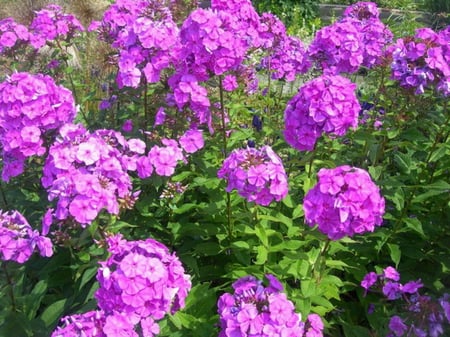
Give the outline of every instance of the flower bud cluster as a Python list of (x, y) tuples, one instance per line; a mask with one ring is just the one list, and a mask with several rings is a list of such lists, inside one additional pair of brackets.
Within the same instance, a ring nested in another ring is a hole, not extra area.
[(317, 224), (319, 231), (325, 234), (332, 240), (337, 240), (345, 236), (351, 237), (356, 234), (361, 234), (367, 232), (373, 232), (376, 226), (381, 226), (385, 207), (385, 200), (380, 194), (380, 190), (371, 179), (369, 174), (362, 169), (345, 165), (337, 167), (333, 169), (321, 169), (318, 173), (318, 183), (305, 195), (303, 207), (305, 214), (305, 220), (308, 225), (312, 227)]
[(283, 291), (283, 287), (279, 281), (272, 275), (265, 275), (269, 281), (269, 285), (266, 288), (261, 281), (252, 276), (243, 277), (233, 283), (234, 294), (226, 293), (219, 298), (218, 305), (218, 312), (220, 316), (220, 330), (219, 337), (245, 336), (252, 336), (271, 337), (275, 336), (322, 337), (323, 324), (319, 316), (314, 314), (310, 315), (306, 324), (301, 319), (301, 315), (296, 313), (293, 303), (289, 300)]
[(23, 215), (17, 211), (4, 212), (0, 209), (0, 259), (5, 261), (9, 260), (24, 263), (29, 259), (35, 250), (35, 248), (38, 248), (40, 255), (46, 257), (52, 256), (53, 252), (53, 246), (49, 238), (40, 235), (37, 230), (33, 230)]
[(390, 331), (386, 337), (416, 336), (421, 337), (431, 336), (438, 337), (444, 334), (444, 328), (449, 328), (450, 318), (450, 294), (445, 294), (437, 300), (433, 299), (429, 296), (420, 294), (419, 289), (423, 287), (421, 280), (411, 281), (404, 284), (400, 283), (400, 274), (394, 267), (388, 266), (380, 275), (374, 272), (370, 272), (365, 276), (361, 282), (361, 286), (365, 289), (365, 294), (369, 291), (381, 291), (384, 296), (390, 301), (401, 301), (400, 307), (402, 308), (401, 316), (397, 315), (393, 315), (390, 319), (388, 327)]
[(398, 39), (394, 45), (389, 48), (392, 55), (391, 74), (392, 79), (399, 81), (402, 87), (414, 89), (416, 94), (423, 94), (426, 88), (434, 88), (445, 96), (450, 95), (450, 28), (438, 32), (434, 32), (431, 28), (423, 28), (416, 30), (414, 37), (407, 37)]
[(323, 75), (306, 83), (300, 88), (298, 93), (289, 101), (284, 115), (285, 123), (284, 135), (287, 142), (293, 147), (301, 151), (309, 151), (314, 149), (317, 140), (324, 132), (332, 136), (343, 136), (350, 127), (356, 128), (358, 124), (358, 116), (361, 108), (355, 93), (356, 85), (346, 78), (339, 75)]
[(237, 149), (232, 152), (224, 161), (221, 168), (218, 172), (218, 178), (227, 179), (228, 184), (226, 190), (229, 192), (236, 189), (240, 195), (250, 202), (266, 206), (270, 204), (273, 200), (279, 201), (287, 195), (288, 189), (287, 176), (281, 160), (273, 151), (269, 146), (264, 146), (259, 150), (255, 148)]
[(53, 216), (59, 221), (71, 218), (83, 226), (91, 223), (103, 209), (112, 214), (118, 214), (121, 208), (126, 208), (136, 200), (137, 194), (132, 192), (132, 183), (128, 171), (136, 171), (139, 158), (145, 151), (145, 143), (138, 139), (127, 140), (118, 132), (110, 130), (98, 130), (91, 134), (80, 125), (66, 124), (60, 130), (59, 136), (51, 147), (43, 169), (42, 185), (49, 191), (49, 200), (58, 200)]
[(26, 159), (32, 156), (41, 156), (45, 154), (47, 141), (61, 126), (74, 120), (76, 113), (75, 103), (71, 91), (61, 86), (57, 86), (51, 77), (39, 74), (35, 75), (27, 73), (14, 73), (0, 84), (0, 141), (3, 163), (2, 180), (7, 181), (12, 177), (17, 176), (23, 172)]

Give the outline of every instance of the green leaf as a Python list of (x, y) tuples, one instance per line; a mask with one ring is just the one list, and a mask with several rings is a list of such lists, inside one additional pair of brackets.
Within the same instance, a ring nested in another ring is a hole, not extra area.
[(346, 337), (371, 337), (372, 335), (368, 329), (364, 327), (360, 326), (351, 325), (346, 323), (347, 324), (343, 324), (343, 328), (345, 336)]
[(430, 162), (434, 162), (439, 160), (446, 155), (447, 155), (447, 152), (449, 152), (449, 145), (445, 144), (439, 144), (438, 147), (438, 149), (432, 153), (429, 160)]
[(53, 303), (44, 310), (40, 317), (41, 319), (44, 323), (46, 327), (49, 327), (55, 324), (63, 313), (67, 302), (67, 299), (62, 299)]
[(401, 153), (396, 153), (394, 156), (394, 160), (399, 168), (403, 173), (408, 174), (410, 173), (411, 163), (411, 159), (408, 155)]
[(262, 246), (258, 246), (257, 249), (257, 254), (256, 261), (254, 262), (256, 265), (260, 265), (264, 264), (267, 260), (268, 254), (266, 247)]
[(238, 241), (231, 243), (231, 247), (246, 250), (250, 248), (250, 247), (249, 243), (245, 241)]
[(404, 218), (403, 221), (409, 229), (413, 230), (414, 232), (418, 233), (423, 236), (425, 236), (423, 230), (422, 225), (419, 219), (415, 218)]
[(388, 247), (390, 252), (390, 256), (392, 260), (395, 264), (396, 268), (397, 268), (401, 258), (401, 251), (399, 245), (395, 244), (392, 244), (388, 243), (387, 245)]
[(270, 246), (269, 245), (267, 234), (264, 228), (258, 223), (255, 227), (255, 232), (256, 236), (260, 239), (261, 243), (266, 247)]

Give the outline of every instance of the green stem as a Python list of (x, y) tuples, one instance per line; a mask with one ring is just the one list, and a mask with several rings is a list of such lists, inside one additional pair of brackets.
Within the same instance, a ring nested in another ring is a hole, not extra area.
[[(222, 132), (223, 150), (224, 158), (226, 158), (228, 154), (227, 151), (227, 142), (226, 127), (225, 116), (224, 97), (223, 88), (222, 77), (220, 74), (219, 79), (219, 89), (220, 107), (222, 127)], [(232, 220), (231, 201), (231, 197), (230, 192), (227, 192), (226, 202), (227, 206), (226, 215), (227, 213), (227, 227), (228, 235), (230, 242), (233, 237), (233, 224)]]
[(16, 302), (13, 289), (13, 283), (12, 279), (9, 274), (7, 269), (6, 262), (1, 262), (2, 267), (5, 274), (7, 283), (9, 287), (9, 294), (11, 301), (12, 310), (15, 311), (16, 311), (17, 305), (16, 307)]
[[(71, 72), (65, 72), (69, 74), (68, 75), (69, 81), (71, 85), (73, 95), (75, 102), (81, 104), (78, 99), (78, 96), (76, 88)], [(61, 45), (59, 40), (57, 38), (56, 43), (63, 56), (63, 59), (66, 66), (68, 69), (70, 66), (68, 60), (68, 54), (63, 48)], [(83, 109), (79, 109), (88, 127), (90, 126), (89, 120), (88, 119)]]
[(314, 263), (312, 270), (312, 272), (315, 272), (316, 279), (319, 283), (320, 282), (325, 264), (326, 260), (326, 256), (325, 256), (329, 249), (331, 241), (328, 237), (325, 242), (326, 243), (322, 243), (322, 247), (320, 253), (318, 257)]

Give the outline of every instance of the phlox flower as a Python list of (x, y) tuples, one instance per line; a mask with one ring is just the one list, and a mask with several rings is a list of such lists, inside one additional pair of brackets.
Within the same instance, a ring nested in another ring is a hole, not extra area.
[[(133, 336), (134, 327), (140, 323), (143, 330), (148, 332), (150, 337), (158, 333), (159, 328), (155, 321), (162, 319), (169, 312), (173, 314), (184, 306), (184, 301), (191, 287), (190, 277), (186, 274), (178, 258), (173, 254), (162, 244), (152, 239), (136, 241), (125, 241), (120, 234), (107, 239), (109, 250), (111, 254), (107, 260), (101, 263), (97, 276), (100, 286), (95, 295), (99, 306), (105, 314), (105, 325), (103, 330), (107, 336)], [(121, 334), (117, 335), (120, 328), (124, 330)]]
[(385, 205), (384, 199), (380, 194), (379, 188), (375, 185), (366, 171), (358, 168), (347, 166), (341, 166), (334, 169), (321, 169), (318, 174), (318, 182), (306, 195), (304, 200), (305, 222), (311, 227), (317, 224), (319, 231), (325, 234), (332, 240), (336, 240), (346, 236), (352, 236), (356, 234), (362, 234), (367, 231), (371, 232), (378, 226), (382, 225), (382, 217)]
[(284, 115), (285, 126), (284, 135), (287, 142), (293, 147), (301, 151), (309, 151), (314, 149), (317, 139), (324, 133), (328, 134), (332, 137), (345, 135), (349, 128), (355, 129), (358, 124), (358, 116), (361, 109), (355, 93), (356, 85), (349, 80), (339, 75), (333, 76), (323, 75), (306, 83), (300, 88), (298, 93), (288, 102)]
[(260, 205), (269, 205), (273, 200), (279, 201), (287, 195), (288, 189), (287, 177), (281, 160), (273, 151), (269, 146), (264, 146), (259, 150), (254, 148), (238, 149), (233, 151), (224, 161), (221, 168), (218, 172), (218, 178), (227, 179), (227, 191), (229, 192), (235, 188), (241, 196)]
[(131, 208), (138, 194), (133, 193), (131, 179), (128, 172), (138, 170), (140, 158), (144, 157), (145, 149), (145, 144), (142, 140), (134, 139), (127, 140), (118, 132), (110, 130), (98, 130), (91, 134), (80, 125), (66, 124), (61, 130), (56, 141), (51, 147), (44, 166), (42, 181), (43, 186), (49, 191), (49, 201), (56, 200), (56, 206), (52, 214), (52, 220), (61, 221), (71, 218), (83, 226), (91, 223), (103, 209), (116, 216), (122, 208)]
[(12, 177), (19, 175), (23, 172), (26, 159), (33, 156), (42, 156), (46, 151), (45, 143), (52, 141), (53, 134), (66, 123), (72, 122), (76, 114), (75, 104), (71, 91), (61, 86), (57, 86), (51, 77), (43, 75), (34, 75), (27, 73), (14, 73), (0, 84), (0, 145), (3, 158), (2, 180), (7, 181)]
[(187, 131), (179, 138), (179, 142), (184, 151), (188, 153), (194, 153), (199, 150), (203, 148), (204, 144), (204, 140), (203, 138), (202, 131), (201, 131), (197, 129), (191, 129)]
[(6, 261), (10, 260), (19, 263), (24, 263), (29, 259), (35, 250), (35, 248), (38, 248), (40, 255), (46, 257), (52, 256), (53, 252), (53, 246), (49, 238), (40, 235), (38, 231), (32, 229), (25, 217), (19, 211), (14, 211), (4, 212), (0, 209), (0, 259)]
[(427, 88), (434, 88), (445, 96), (448, 96), (450, 92), (450, 68), (449, 64), (450, 56), (450, 49), (449, 45), (450, 37), (446, 30), (435, 32), (429, 28), (416, 29), (416, 35), (398, 39), (395, 43), (389, 47), (388, 54), (392, 57), (391, 70), (391, 78), (398, 81), (401, 87), (413, 89), (415, 94), (423, 94)]
[[(219, 337), (248, 336), (294, 336), (298, 337), (309, 336), (313, 336), (322, 337), (323, 323), (318, 315), (310, 316), (308, 322), (302, 322), (299, 314), (295, 313), (293, 303), (287, 299), (280, 282), (272, 275), (270, 275), (268, 286), (264, 286), (262, 282), (251, 276), (242, 277), (232, 284), (235, 293), (225, 293), (218, 299), (218, 311), (220, 318), (220, 330)], [(312, 335), (309, 331), (313, 331), (317, 334)], [(304, 328), (306, 323), (307, 330)]]

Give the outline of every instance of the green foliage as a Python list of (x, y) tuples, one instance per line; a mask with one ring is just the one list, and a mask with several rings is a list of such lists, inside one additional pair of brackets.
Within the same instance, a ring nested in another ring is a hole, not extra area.
[[(248, 95), (240, 91), (224, 94), (224, 111), (213, 111), (218, 115), (226, 110), (230, 121), (226, 128), (232, 132), (226, 138), (219, 118), (215, 118), (216, 133), (208, 135), (204, 148), (190, 156), (188, 165), (179, 165), (174, 177), (166, 178), (156, 176), (143, 180), (135, 178), (135, 186), (142, 191), (134, 209), (120, 214), (120, 219), (103, 215), (87, 229), (75, 229), (67, 233), (71, 237), (57, 247), (51, 259), (34, 258), (23, 265), (1, 262), (0, 275), (0, 336), (48, 336), (63, 316), (95, 309), (97, 263), (107, 258), (105, 248), (98, 244), (105, 234), (121, 232), (129, 239), (155, 238), (174, 250), (192, 278), (193, 287), (183, 310), (160, 321), (161, 336), (218, 336), (216, 302), (221, 294), (231, 289), (231, 283), (240, 277), (251, 274), (259, 278), (268, 273), (276, 275), (284, 285), (289, 298), (303, 317), (312, 312), (324, 317), (327, 335), (336, 337), (385, 336), (388, 313), (377, 301), (378, 312), (369, 316), (368, 306), (378, 300), (372, 295), (364, 296), (359, 282), (368, 271), (380, 271), (388, 265), (397, 267), (405, 280), (421, 278), (428, 294), (440, 294), (450, 288), (450, 232), (448, 228), (450, 213), (449, 179), (450, 155), (450, 121), (448, 100), (430, 93), (418, 97), (389, 80), (389, 67), (381, 67), (357, 78), (362, 101), (374, 104), (369, 120), (357, 129), (338, 139), (322, 138), (313, 153), (299, 152), (288, 147), (283, 138), (283, 110), (295, 91), (294, 84), (276, 83), (269, 79), (270, 74), (259, 73), (268, 95)], [(316, 182), (318, 170), (345, 164), (367, 169), (386, 197), (386, 212), (383, 226), (366, 235), (332, 241), (304, 223), (303, 198)], [(68, 62), (75, 56), (68, 54), (64, 45), (53, 56), (67, 61), (51, 74), (75, 92), (81, 109), (80, 120), (91, 128), (119, 128), (125, 119), (131, 119), (143, 130), (151, 129), (156, 109), (164, 99), (165, 83), (150, 85), (134, 90), (119, 90), (115, 85), (113, 72), (98, 78), (90, 75), (94, 67), (86, 60), (94, 54), (82, 43), (81, 63), (90, 65), (81, 71)], [(217, 172), (228, 152), (247, 145), (250, 140), (260, 145), (270, 144), (282, 159), (289, 177), (290, 192), (282, 202), (265, 207), (248, 203), (235, 192), (225, 193), (226, 182), (217, 178)], [(22, 176), (1, 185), (0, 209), (16, 208), (24, 213), (36, 229), (49, 204), (39, 182), (43, 162), (38, 159), (29, 162), (29, 170)], [(272, 10), (293, 29), (314, 29), (317, 6), (315, 1), (262, 0), (255, 3), (260, 11)], [(102, 97), (101, 82), (108, 83), (110, 91), (118, 94), (117, 104), (108, 111), (100, 112), (97, 107)], [(44, 63), (25, 63), (19, 54), (5, 69), (41, 70)], [(398, 37), (413, 31), (418, 23), (390, 21)], [(169, 197), (161, 196), (170, 181), (186, 186), (185, 192)], [(218, 83), (210, 83), (211, 102), (220, 102)], [(259, 132), (251, 125), (254, 114), (262, 118), (264, 127)], [(389, 1), (390, 6), (408, 6), (412, 1)], [(374, 121), (381, 118), (382, 128), (374, 128)], [(309, 74), (298, 80), (304, 82), (316, 74)], [(175, 135), (178, 131), (176, 127), (169, 131)], [(137, 130), (133, 137), (143, 136)]]

